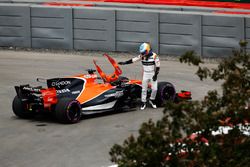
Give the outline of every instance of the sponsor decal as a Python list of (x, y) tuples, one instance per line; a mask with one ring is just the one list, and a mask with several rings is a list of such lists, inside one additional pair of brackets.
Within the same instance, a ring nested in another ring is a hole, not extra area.
[(113, 97), (118, 98), (124, 95), (123, 91), (117, 91), (117, 92), (105, 95), (103, 96), (108, 97)]
[(72, 94), (75, 95), (73, 94), (78, 94), (82, 91), (79, 90), (77, 91), (73, 91)]
[(68, 89), (63, 89), (61, 90), (57, 90), (55, 91), (59, 94), (68, 93), (71, 91)]
[(39, 89), (28, 87), (23, 87), (23, 90), (28, 91), (35, 92), (39, 92), (41, 90)]
[(88, 74), (84, 75), (84, 78), (88, 79), (91, 78), (97, 78), (97, 75), (95, 74)]
[(60, 86), (64, 86), (72, 84), (71, 83), (71, 81), (65, 80), (66, 81), (61, 81), (53, 82), (52, 81), (51, 86), (55, 87), (59, 87), (60, 89)]

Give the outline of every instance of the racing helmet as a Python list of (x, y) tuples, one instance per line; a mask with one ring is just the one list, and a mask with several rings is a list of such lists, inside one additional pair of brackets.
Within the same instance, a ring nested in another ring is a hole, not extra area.
[(144, 56), (144, 55), (148, 55), (152, 50), (150, 44), (148, 43), (142, 43), (139, 48), (139, 50), (140, 54)]

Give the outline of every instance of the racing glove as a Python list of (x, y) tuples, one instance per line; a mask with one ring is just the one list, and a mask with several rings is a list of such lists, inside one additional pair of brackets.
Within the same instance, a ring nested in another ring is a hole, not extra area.
[(133, 63), (132, 59), (129, 60), (124, 62), (118, 62), (119, 65), (124, 65)]
[(161, 67), (156, 67), (155, 73), (153, 77), (152, 78), (153, 81), (156, 81), (157, 80), (157, 76), (159, 72), (160, 68)]
[(157, 75), (155, 75), (152, 77), (153, 81), (156, 81), (157, 79)]

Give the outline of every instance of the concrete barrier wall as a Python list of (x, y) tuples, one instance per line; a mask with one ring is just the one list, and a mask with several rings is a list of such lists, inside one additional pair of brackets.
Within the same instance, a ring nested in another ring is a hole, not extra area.
[[(138, 47), (141, 42), (150, 42), (155, 52), (162, 54), (176, 55), (180, 55), (189, 50), (193, 50), (198, 54), (204, 57), (224, 57), (232, 54), (232, 49), (239, 48), (238, 42), (242, 39), (247, 39), (250, 43), (250, 18), (242, 15), (236, 16), (232, 16), (199, 13), (195, 12), (165, 11), (138, 9), (125, 9), (92, 7), (55, 7), (16, 5), (0, 5), (0, 46), (10, 46), (40, 48), (70, 49), (85, 50), (116, 51), (121, 51), (138, 52)], [(247, 47), (250, 51), (250, 46)]]
[(130, 11), (124, 10), (126, 11), (117, 11), (116, 16), (116, 49), (119, 51), (127, 51), (138, 52), (138, 46), (143, 42), (147, 42), (151, 43), (152, 47), (155, 48), (155, 51), (158, 52), (158, 13), (147, 12), (143, 11), (144, 12), (138, 12), (134, 10)]
[(183, 14), (181, 15), (177, 13), (160, 13), (159, 31), (159, 35), (160, 51), (161, 55), (166, 53), (176, 55), (180, 55), (184, 53), (189, 50), (195, 50), (200, 56), (201, 54), (201, 26), (200, 28), (201, 22), (201, 15)]
[(73, 30), (74, 34), (73, 38), (74, 44), (74, 49), (95, 50), (111, 51), (115, 51), (115, 11), (113, 10), (105, 9), (101, 10), (90, 8), (75, 8), (77, 9), (73, 9), (73, 16), (74, 14), (73, 23)]
[(250, 53), (250, 18), (245, 18), (245, 37), (248, 43), (247, 49)]
[(21, 5), (11, 5), (13, 6), (5, 5), (0, 5), (0, 46), (10, 46), (27, 47), (31, 47), (30, 30), (30, 8), (29, 6)]
[(230, 16), (232, 17), (218, 16), (203, 16), (202, 21), (202, 33), (203, 55), (205, 55), (208, 57), (219, 57), (223, 56), (224, 57), (232, 54), (232, 50), (238, 48), (239, 48), (239, 41), (245, 38), (244, 35), (244, 18), (242, 17), (236, 17)]
[(56, 7), (50, 8), (52, 7), (31, 6), (31, 33), (32, 47), (35, 48), (44, 48), (69, 49), (73, 49), (73, 39), (72, 37), (73, 35), (72, 30), (73, 32), (72, 25), (72, 9), (70, 8)]

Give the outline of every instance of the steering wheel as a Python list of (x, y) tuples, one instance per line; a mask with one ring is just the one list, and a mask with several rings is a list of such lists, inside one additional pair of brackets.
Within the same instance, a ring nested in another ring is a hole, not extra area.
[(87, 69), (86, 72), (87, 70), (88, 74), (93, 74), (97, 71), (94, 69)]

